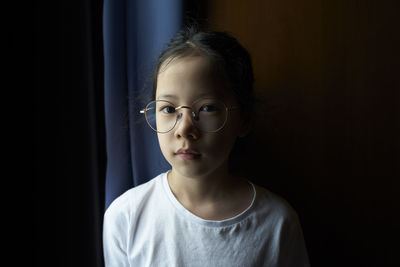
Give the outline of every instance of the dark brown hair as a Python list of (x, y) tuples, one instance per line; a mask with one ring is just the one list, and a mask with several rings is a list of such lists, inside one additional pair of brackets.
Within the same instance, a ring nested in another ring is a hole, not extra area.
[(196, 26), (190, 26), (181, 30), (172, 38), (167, 47), (160, 55), (153, 73), (153, 86), (152, 97), (154, 100), (157, 86), (157, 77), (162, 68), (166, 66), (174, 59), (190, 56), (206, 56), (213, 61), (215, 69), (221, 71), (227, 78), (228, 87), (232, 89), (240, 106), (242, 112), (251, 112), (253, 108), (255, 100), (253, 86), (254, 81), (252, 65), (250, 56), (248, 52), (236, 39), (226, 32), (209, 31), (201, 30)]

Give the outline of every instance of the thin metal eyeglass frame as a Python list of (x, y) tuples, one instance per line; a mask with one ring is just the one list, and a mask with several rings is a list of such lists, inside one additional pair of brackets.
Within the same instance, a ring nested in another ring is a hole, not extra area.
[[(177, 123), (183, 115), (183, 113), (178, 113), (173, 127), (169, 130), (164, 132), (160, 131), (158, 131), (152, 127), (147, 118), (146, 111), (149, 110), (148, 106), (153, 103), (159, 101), (167, 102), (173, 106), (174, 106), (174, 104), (166, 100), (154, 100), (150, 102), (149, 102), (144, 109), (140, 110), (140, 113), (145, 115), (146, 121), (148, 125), (149, 125), (151, 129), (158, 133), (167, 133), (173, 130), (175, 127)], [(213, 99), (218, 101), (222, 103), (224, 106), (226, 110), (226, 114), (224, 122), (221, 127), (214, 131), (205, 131), (201, 129), (198, 129), (203, 132), (208, 133), (214, 133), (219, 131), (224, 128), (228, 119), (230, 111), (240, 109), (240, 107), (239, 106), (235, 106), (231, 107), (228, 108), (224, 102), (217, 99), (211, 98), (201, 98), (199, 99), (194, 101), (191, 105), (192, 106), (197, 102), (201, 100), (208, 99)], [(191, 118), (193, 123), (197, 128), (195, 120), (196, 114), (193, 110), (193, 108), (189, 106), (181, 105), (182, 106), (175, 107), (175, 111), (184, 108), (190, 109), (191, 111)]]

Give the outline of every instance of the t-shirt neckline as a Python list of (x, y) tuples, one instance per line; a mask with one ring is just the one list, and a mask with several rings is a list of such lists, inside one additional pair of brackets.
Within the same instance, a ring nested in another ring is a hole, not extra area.
[(223, 227), (239, 223), (243, 220), (248, 217), (252, 210), (257, 196), (255, 187), (253, 183), (249, 181), (248, 182), (251, 186), (253, 190), (253, 197), (252, 201), (248, 207), (240, 213), (230, 218), (222, 220), (205, 220), (194, 214), (185, 208), (176, 198), (172, 192), (168, 182), (167, 176), (170, 171), (163, 173), (161, 178), (163, 187), (166, 194), (168, 198), (181, 216), (188, 219), (205, 226), (212, 227)]

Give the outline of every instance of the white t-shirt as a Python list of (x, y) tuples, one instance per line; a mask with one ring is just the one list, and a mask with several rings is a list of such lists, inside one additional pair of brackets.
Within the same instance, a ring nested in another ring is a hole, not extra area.
[(296, 213), (285, 201), (263, 188), (252, 184), (254, 191), (254, 197), (250, 206), (240, 214), (232, 218), (220, 221), (204, 220), (190, 212), (175, 198), (168, 184), (167, 173), (163, 173), (146, 183), (129, 190), (115, 200), (106, 211), (104, 219), (103, 237), (104, 255), (106, 267), (119, 267), (130, 266), (141, 267), (154, 266), (158, 267), (169, 266), (173, 267), (188, 266), (210, 267), (219, 266), (241, 266), (296, 267), (309, 266), (308, 259), (301, 228)]

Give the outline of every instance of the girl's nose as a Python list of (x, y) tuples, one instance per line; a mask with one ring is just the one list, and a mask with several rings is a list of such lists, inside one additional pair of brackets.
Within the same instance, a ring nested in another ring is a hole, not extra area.
[(194, 124), (192, 118), (193, 114), (191, 110), (181, 110), (177, 117), (177, 122), (175, 128), (176, 128), (174, 133), (175, 137), (179, 138), (184, 137), (182, 138), (197, 140), (200, 136), (200, 132)]

